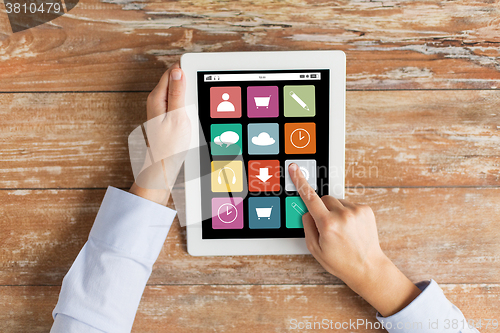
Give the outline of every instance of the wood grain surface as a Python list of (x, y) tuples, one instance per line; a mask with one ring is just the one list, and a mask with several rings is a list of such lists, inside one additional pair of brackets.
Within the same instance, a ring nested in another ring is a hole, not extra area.
[[(378, 188), (353, 191), (346, 197), (352, 201), (369, 204), (373, 207), (377, 219), (382, 249), (411, 280), (416, 281), (432, 278), (441, 283), (498, 283), (500, 275), (500, 229), (498, 225), (500, 188)], [(0, 192), (4, 218), (0, 224), (2, 235), (0, 285), (60, 285), (63, 277), (85, 242), (104, 195), (105, 190), (13, 190)], [(156, 285), (231, 284), (339, 284), (338, 280), (323, 269), (312, 256), (244, 256), (222, 257), (193, 257), (186, 253), (185, 230), (176, 221), (170, 231), (148, 283)], [(181, 202), (176, 209), (183, 210), (185, 206)]]
[[(377, 322), (374, 309), (344, 285), (313, 285), (309, 286), (287, 285), (204, 285), (202, 286), (147, 286), (143, 295), (132, 331), (144, 333), (169, 332), (294, 332), (315, 331), (386, 332), (381, 329), (369, 329)], [(48, 332), (52, 322), (50, 310), (55, 306), (60, 288), (55, 286), (18, 286), (14, 287), (0, 287), (0, 320), (4, 332), (18, 332), (19, 323), (23, 323), (31, 332)], [(466, 317), (476, 321), (481, 318), (493, 318), (498, 315), (497, 309), (500, 305), (500, 285), (495, 284), (440, 285), (447, 298), (461, 309)], [(329, 322), (341, 324), (355, 318), (363, 320), (364, 324), (358, 330), (336, 329), (296, 330), (291, 324), (293, 320), (304, 323), (320, 322), (325, 319)], [(498, 331), (490, 326), (479, 329), (483, 333), (494, 333)]]
[[(500, 186), (500, 91), (418, 91), (353, 91), (347, 93), (346, 138), (346, 187), (376, 186)], [(133, 181), (126, 139), (131, 131), (146, 120), (145, 104), (147, 93), (16, 93), (0, 95), (0, 158), (0, 188), (105, 188), (109, 185), (129, 188)]]
[(0, 16), (0, 91), (147, 91), (152, 89), (166, 67), (178, 60), (183, 52), (210, 52), (219, 51), (333, 49), (343, 50), (347, 56), (347, 89), (495, 89), (500, 87), (499, 56), (500, 31), (499, 27), (500, 7), (497, 1), (325, 1), (321, 0), (285, 1), (183, 1), (81, 0), (73, 10), (49, 23), (23, 32), (12, 34), (5, 14)]

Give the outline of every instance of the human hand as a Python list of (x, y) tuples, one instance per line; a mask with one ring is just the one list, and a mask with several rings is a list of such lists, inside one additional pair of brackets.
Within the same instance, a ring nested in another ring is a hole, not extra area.
[(149, 147), (154, 160), (152, 164), (148, 157), (130, 190), (134, 194), (163, 205), (167, 204), (170, 192), (183, 161), (188, 148), (191, 131), (189, 119), (184, 109), (186, 82), (184, 73), (177, 62), (166, 71), (157, 85), (149, 95), (147, 101), (147, 120), (145, 127)]
[(345, 200), (338, 200), (328, 194), (320, 198), (311, 187), (296, 164), (292, 163), (289, 167), (289, 174), (308, 210), (302, 217), (307, 247), (316, 260), (329, 272), (342, 280), (351, 288), (371, 304), (384, 316), (392, 315), (408, 305), (421, 291), (405, 276), (399, 270), (381, 250), (379, 242), (374, 214), (370, 207), (351, 203)]
[(320, 198), (307, 182), (295, 164), (291, 164), (289, 171), (292, 180), (309, 211), (302, 216), (307, 246), (310, 252), (327, 271), (346, 282), (355, 282), (358, 277), (363, 276), (365, 271), (374, 263), (380, 262), (385, 256), (380, 247), (374, 215), (370, 207), (363, 205), (357, 205), (344, 200), (338, 200), (328, 194)]

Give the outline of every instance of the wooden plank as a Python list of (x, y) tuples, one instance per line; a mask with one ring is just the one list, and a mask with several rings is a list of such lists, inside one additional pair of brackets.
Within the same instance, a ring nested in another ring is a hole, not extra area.
[(0, 115), (4, 118), (1, 124), (0, 175), (1, 188), (48, 188), (69, 187), (102, 188), (112, 184), (118, 187), (131, 186), (133, 179), (128, 150), (128, 136), (137, 126), (146, 121), (146, 94), (112, 93), (114, 94), (3, 94), (0, 103)]
[(500, 143), (499, 101), (500, 93), (485, 91), (421, 91), (417, 92), (353, 92), (347, 94), (346, 129), (346, 186), (362, 185), (367, 186), (441, 186), (500, 185), (500, 155), (497, 148)]
[[(165, 315), (170, 319), (171, 331), (183, 332), (187, 331), (204, 332), (234, 332), (234, 327), (243, 332), (297, 332), (290, 324), (293, 319), (303, 323), (320, 322), (325, 319), (336, 324), (360, 319), (373, 324), (377, 321), (375, 317), (376, 311), (366, 302), (344, 285), (296, 286), (267, 286), (254, 285), (250, 286), (202, 286), (175, 288), (162, 286), (147, 288), (138, 312), (138, 317), (134, 326), (134, 332), (158, 332), (166, 322)], [(499, 319), (497, 307), (500, 303), (500, 289), (498, 285), (441, 285), (450, 301), (459, 307), (468, 319), (491, 318)], [(358, 330), (364, 332), (385, 332), (385, 330), (368, 329), (371, 326), (363, 326)], [(491, 329), (481, 329), (481, 332), (496, 332)], [(318, 329), (309, 331), (325, 331)], [(169, 303), (172, 299), (174, 304)], [(152, 320), (153, 315), (156, 320)]]
[(0, 235), (1, 253), (0, 285), (33, 284), (44, 284), (60, 281), (86, 241), (104, 194), (104, 190), (80, 190), (76, 191), (52, 190), (31, 191), (27, 190), (0, 191), (0, 202), (2, 202), (2, 217), (0, 225), (3, 229)]
[[(347, 199), (371, 205), (377, 218), (381, 245), (386, 253), (405, 274), (415, 281), (432, 278), (441, 283), (497, 283), (500, 275), (500, 230), (498, 226), (500, 188), (422, 188), (390, 189), (378, 188), (348, 193)], [(0, 285), (59, 285), (86, 240), (104, 194), (104, 190), (0, 190), (0, 201), (2, 205), (0, 260)], [(337, 279), (325, 271), (312, 256), (244, 256), (222, 257), (193, 257), (186, 253), (185, 230), (175, 221), (151, 275), (150, 284), (311, 284), (340, 283)], [(185, 209), (181, 203), (177, 209)]]
[(159, 2), (155, 1), (82, 0), (71, 12), (47, 24), (22, 32), (12, 34), (5, 14), (0, 17), (0, 91), (96, 91), (142, 91), (152, 89), (166, 67), (178, 60), (181, 53), (190, 52), (269, 50), (337, 49), (346, 51), (348, 62), (348, 89), (498, 89), (500, 81), (497, 20), (499, 13), (498, 5), (491, 1), (406, 1), (402, 2), (344, 1), (331, 2), (319, 0), (281, 3), (261, 1), (216, 2), (196, 1)]
[[(346, 142), (346, 185), (350, 187), (368, 186), (473, 186), (500, 185), (499, 153), (497, 148), (500, 143), (498, 106), (500, 98), (500, 91), (390, 91), (378, 92), (356, 91), (347, 93)], [(1, 94), (0, 115), (3, 121), (0, 125), (0, 188), (105, 188), (110, 184), (117, 187), (129, 188), (133, 181), (128, 152), (127, 139), (132, 130), (146, 120), (145, 109), (146, 93), (22, 93), (18, 94)]]
[[(236, 328), (240, 332), (296, 332), (291, 324), (292, 320), (306, 324), (320, 322), (324, 319), (335, 324), (361, 319), (372, 324), (377, 322), (373, 308), (344, 285), (324, 285), (310, 286), (290, 285), (286, 286), (268, 285), (208, 285), (204, 286), (147, 286), (139, 307), (132, 332), (234, 332)], [(26, 332), (48, 332), (53, 322), (51, 312), (57, 302), (59, 287), (33, 286), (13, 287), (0, 287), (0, 328), (3, 333)], [(498, 309), (500, 305), (500, 284), (473, 284), (469, 285), (449, 284), (440, 285), (448, 299), (461, 309), (467, 319), (498, 319)], [(373, 332), (385, 332), (384, 330), (368, 329), (364, 326), (354, 331)], [(484, 333), (497, 332), (489, 326), (488, 330), (484, 327), (479, 330)], [(306, 331), (324, 331), (319, 329)]]

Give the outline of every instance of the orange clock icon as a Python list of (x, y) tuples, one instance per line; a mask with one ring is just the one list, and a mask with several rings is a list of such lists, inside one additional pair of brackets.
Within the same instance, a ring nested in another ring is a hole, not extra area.
[(297, 128), (291, 133), (290, 138), (291, 144), (295, 147), (301, 149), (301, 148), (305, 148), (310, 142), (310, 135), (308, 131), (302, 128)]
[(285, 123), (285, 135), (286, 139), (285, 144), (285, 154), (312, 154), (316, 153), (316, 142), (315, 123)]

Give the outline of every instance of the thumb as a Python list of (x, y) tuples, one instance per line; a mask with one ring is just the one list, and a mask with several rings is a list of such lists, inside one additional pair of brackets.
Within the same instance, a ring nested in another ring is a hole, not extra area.
[(184, 107), (185, 103), (185, 99), (186, 81), (185, 76), (183, 72), (180, 68), (173, 68), (171, 72), (170, 71), (170, 76), (168, 88), (168, 94), (167, 103), (168, 107), (167, 112), (178, 109)]

